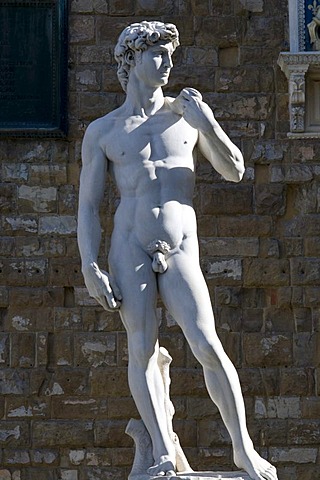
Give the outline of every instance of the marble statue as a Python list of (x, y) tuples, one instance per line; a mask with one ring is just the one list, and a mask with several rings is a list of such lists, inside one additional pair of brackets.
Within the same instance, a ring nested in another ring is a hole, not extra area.
[[(164, 97), (162, 87), (167, 84), (172, 66), (172, 54), (179, 44), (177, 28), (172, 24), (146, 21), (130, 25), (121, 34), (115, 49), (115, 57), (118, 63), (118, 77), (127, 95), (123, 105), (107, 115), (92, 122), (86, 130), (82, 151), (83, 164), (80, 182), (78, 225), (78, 240), (85, 283), (90, 295), (108, 311), (119, 311), (127, 332), (129, 359), (128, 373), (130, 390), (152, 443), (152, 463), (147, 473), (150, 478), (158, 476), (173, 476), (178, 472), (176, 450), (168, 424), (165, 405), (166, 392), (159, 365), (158, 320), (156, 313), (156, 303), (158, 295), (181, 328), (195, 356), (202, 365), (209, 396), (218, 407), (232, 440), (234, 461), (238, 468), (244, 469), (253, 480), (277, 480), (276, 469), (255, 451), (247, 429), (243, 398), (236, 370), (224, 351), (215, 330), (213, 312), (207, 287), (199, 265), (196, 218), (192, 203), (195, 180), (196, 145), (216, 171), (229, 181), (239, 182), (245, 172), (242, 154), (220, 127), (210, 107), (203, 101), (200, 93), (192, 88), (184, 88), (176, 98)], [(114, 217), (114, 226), (108, 260), (109, 272), (101, 269), (97, 262), (101, 235), (99, 208), (104, 193), (107, 173), (114, 179), (120, 194), (120, 202)]]

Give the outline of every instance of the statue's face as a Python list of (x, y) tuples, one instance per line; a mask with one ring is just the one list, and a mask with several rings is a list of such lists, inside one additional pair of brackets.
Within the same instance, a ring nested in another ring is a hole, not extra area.
[(172, 61), (173, 47), (171, 42), (160, 41), (152, 46), (148, 47), (145, 51), (136, 53), (134, 70), (137, 78), (147, 86), (156, 87), (167, 85), (172, 65), (173, 67)]

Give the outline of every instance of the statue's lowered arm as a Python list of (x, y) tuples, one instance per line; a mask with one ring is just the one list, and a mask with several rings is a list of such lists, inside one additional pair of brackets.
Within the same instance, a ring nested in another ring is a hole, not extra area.
[(80, 180), (79, 207), (78, 212), (78, 242), (82, 263), (82, 272), (84, 276), (85, 283), (91, 297), (95, 298), (106, 310), (114, 310), (119, 308), (121, 297), (119, 290), (111, 276), (106, 272), (100, 269), (97, 262), (101, 240), (101, 228), (99, 214), (99, 209), (104, 193), (107, 170), (107, 159), (97, 140), (96, 130), (94, 126), (90, 126), (87, 130), (83, 143), (82, 152), (82, 168)]

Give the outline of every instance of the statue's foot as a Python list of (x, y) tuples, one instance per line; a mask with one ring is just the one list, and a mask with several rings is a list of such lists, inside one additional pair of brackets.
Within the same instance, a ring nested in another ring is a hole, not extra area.
[(159, 460), (153, 466), (148, 469), (148, 474), (151, 476), (176, 476), (174, 463), (171, 460), (169, 456), (161, 456)]
[(276, 468), (272, 465), (266, 460), (261, 457), (254, 449), (250, 449), (249, 453), (246, 451), (239, 452), (234, 452), (234, 461), (238, 468), (245, 470), (253, 480), (278, 480)]

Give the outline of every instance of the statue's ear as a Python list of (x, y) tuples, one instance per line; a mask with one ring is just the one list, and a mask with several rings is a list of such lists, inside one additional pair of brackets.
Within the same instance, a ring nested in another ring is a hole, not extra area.
[(135, 65), (135, 56), (133, 51), (131, 50), (127, 50), (125, 54), (125, 60), (128, 65), (133, 66)]

